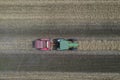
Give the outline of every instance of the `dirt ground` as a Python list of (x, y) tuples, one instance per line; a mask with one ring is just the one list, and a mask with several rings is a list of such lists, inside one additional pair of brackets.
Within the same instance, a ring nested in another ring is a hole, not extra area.
[[(119, 56), (120, 52), (119, 53), (120, 47), (120, 10), (119, 5), (120, 7), (120, 0), (0, 0), (0, 70), (3, 70), (0, 74), (0, 79), (5, 80), (7, 79), (12, 80), (30, 80), (35, 79), (40, 80), (38, 79), (45, 80), (120, 80), (119, 74), (120, 70), (119, 67), (120, 60)], [(32, 48), (31, 44), (32, 40), (43, 37), (53, 38), (60, 37), (74, 37), (79, 39), (79, 45), (80, 43), (79, 50), (81, 51), (75, 52), (68, 52), (70, 51), (62, 52), (57, 51), (49, 52), (41, 52), (36, 50)], [(45, 71), (53, 70), (55, 72), (45, 72)], [(19, 72), (20, 70), (24, 70), (25, 72)], [(15, 72), (14, 72), (17, 68), (18, 72)], [(60, 68), (63, 72), (59, 72)], [(10, 70), (8, 72), (4, 72), (4, 71)], [(90, 52), (93, 50), (96, 52)], [(103, 56), (97, 56), (101, 54)], [(32, 70), (33, 72), (27, 72)], [(41, 72), (35, 72), (36, 70)], [(89, 73), (83, 73), (87, 71)], [(51, 54), (55, 54), (55, 56)], [(71, 71), (67, 72), (64, 71)], [(99, 73), (104, 72), (106, 73)], [(40, 71), (42, 71), (43, 68), (43, 72)]]
[(116, 73), (85, 73), (77, 72), (79, 73), (72, 72), (74, 73), (62, 72), (0, 72), (0, 79), (6, 80), (10, 79), (8, 80), (119, 80), (120, 78), (120, 74)]
[(92, 41), (79, 41), (79, 46), (78, 50), (90, 50), (88, 51), (93, 50), (101, 50), (101, 51), (105, 50), (114, 51), (114, 50), (119, 51), (120, 49), (120, 41), (114, 41), (100, 40), (94, 40)]
[(54, 0), (50, 1), (46, 0), (33, 0), (35, 1), (29, 0), (25, 0), (27, 1), (21, 0), (9, 0), (3, 1), (5, 0), (0, 0), (0, 6), (1, 4), (0, 11), (0, 19), (4, 20), (7, 19), (7, 20), (16, 19), (29, 20), (27, 19), (34, 20), (39, 20), (39, 24), (44, 25), (50, 25), (54, 24), (61, 25), (71, 25), (88, 24), (93, 24), (110, 23), (118, 23), (119, 19), (120, 19), (119, 8), (119, 4), (120, 4), (119, 0), (112, 1), (114, 0), (109, 1), (101, 0), (103, 1), (95, 0), (90, 0), (86, 1), (80, 0), (60, 0)]

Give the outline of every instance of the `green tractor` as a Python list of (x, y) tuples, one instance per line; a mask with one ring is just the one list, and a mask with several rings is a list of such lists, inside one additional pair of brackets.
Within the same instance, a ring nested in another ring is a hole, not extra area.
[(77, 40), (75, 39), (68, 39), (60, 38), (56, 38), (58, 39), (53, 39), (53, 50), (62, 50), (60, 51), (67, 50), (77, 50), (77, 49), (79, 45)]

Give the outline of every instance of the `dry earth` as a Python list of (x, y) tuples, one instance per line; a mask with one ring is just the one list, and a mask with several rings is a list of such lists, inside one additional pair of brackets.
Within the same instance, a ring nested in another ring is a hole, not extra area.
[(79, 48), (77, 49), (82, 50), (90, 50), (88, 51), (93, 50), (102, 50), (100, 51), (107, 50), (111, 51), (114, 50), (119, 51), (120, 49), (120, 41), (114, 41), (100, 40), (95, 40), (91, 41), (79, 41)]
[[(5, 69), (12, 68), (17, 65), (20, 61), (15, 61), (18, 57), (21, 58), (19, 54), (23, 52), (28, 53), (42, 53), (46, 54), (46, 52), (40, 52), (35, 50), (31, 50), (31, 41), (35, 39), (35, 38), (44, 37), (76, 37), (80, 39), (81, 37), (85, 39), (84, 41), (79, 41), (80, 45), (79, 49), (82, 50), (106, 50), (110, 51), (109, 53), (100, 51), (99, 53), (106, 54), (112, 53), (112, 54), (116, 53), (120, 53), (119, 51), (114, 53), (109, 50), (120, 50), (120, 26), (119, 28), (120, 22), (120, 1), (118, 0), (0, 0), (0, 50), (1, 56), (0, 56), (4, 61), (0, 60), (1, 66), (1, 70)], [(3, 80), (22, 80), (28, 80), (33, 79), (40, 80), (119, 80), (120, 78), (118, 73), (70, 73), (48, 72), (1, 72), (0, 74), (0, 78)], [(112, 57), (112, 61), (111, 58), (104, 57), (99, 59), (103, 59), (102, 63), (98, 64), (96, 63), (98, 66), (103, 67), (106, 71), (113, 69), (119, 72), (119, 55)], [(69, 56), (65, 56), (62, 60), (61, 57), (56, 56), (53, 60), (58, 59), (59, 57), (60, 61), (65, 59), (65, 63), (69, 65), (71, 67), (73, 63), (77, 66), (77, 59), (80, 60), (78, 59), (80, 58), (75, 59), (76, 53), (82, 54), (79, 52), (71, 52), (75, 56), (72, 56), (72, 60), (76, 61), (74, 62), (71, 61), (72, 64), (69, 64), (68, 60), (70, 60), (71, 56), (67, 54), (69, 53), (69, 52), (47, 52), (50, 53), (64, 53), (60, 55), (66, 54)], [(25, 57), (28, 59), (28, 66), (33, 64), (29, 62), (31, 62), (36, 58), (32, 57), (33, 56), (37, 57), (33, 54), (31, 57)], [(44, 57), (39, 57), (35, 61), (39, 62), (38, 60), (42, 58), (44, 60), (45, 56), (39, 54), (39, 56), (43, 56)], [(6, 55), (13, 52), (18, 54), (14, 55)], [(92, 58), (93, 63), (95, 60), (101, 61), (96, 58)], [(105, 40), (96, 40), (96, 38), (101, 38)], [(89, 67), (92, 68), (92, 61), (90, 65), (89, 63)], [(84, 63), (81, 59), (78, 63)], [(87, 67), (85, 66), (87, 65), (83, 64), (82, 68)], [(94, 66), (97, 71), (98, 69), (95, 64)], [(57, 66), (58, 64), (57, 62), (53, 63)], [(86, 52), (87, 54), (91, 53), (90, 51)], [(89, 60), (85, 59), (88, 64)], [(42, 63), (47, 67), (47, 61), (46, 64)], [(79, 69), (79, 67), (75, 66), (72, 67), (75, 67)], [(52, 63), (52, 59), (48, 56), (50, 58), (51, 62)], [(90, 41), (89, 38), (93, 38)], [(93, 52), (96, 54), (99, 52)], [(100, 67), (100, 71), (104, 71), (101, 69)], [(57, 67), (62, 66), (61, 64)], [(6, 61), (6, 63), (3, 62)], [(108, 39), (110, 38), (111, 40)], [(118, 57), (117, 59), (115, 58)], [(20, 60), (22, 59), (17, 59)]]
[(1, 72), (0, 75), (0, 79), (3, 80), (120, 80), (120, 74), (116, 73), (85, 73), (77, 72), (79, 73), (73, 72), (74, 73), (62, 72)]
[[(78, 51), (86, 51), (84, 50), (89, 51), (108, 51), (106, 50), (111, 51), (120, 51), (120, 41), (118, 40), (108, 40), (102, 39), (104, 40), (78, 40), (79, 42), (79, 46)], [(31, 37), (33, 38), (29, 37), (25, 38), (26, 37), (22, 38), (24, 37), (21, 38), (19, 37), (15, 37), (13, 38), (9, 38), (8, 40), (5, 38), (1, 39), (0, 42), (0, 50), (32, 50), (33, 49), (32, 45), (32, 41), (33, 41), (38, 38), (36, 37)]]
[(24, 0), (26, 1), (22, 0), (0, 0), (0, 18), (1, 20), (6, 19), (20, 19), (24, 20), (28, 19), (37, 20), (35, 19), (39, 20), (39, 24), (40, 22), (43, 26), (43, 24), (47, 25), (45, 24), (52, 25), (50, 24), (65, 25), (75, 25), (91, 23), (95, 24), (106, 23), (119, 23), (120, 16), (119, 11), (120, 11), (119, 8), (120, 1), (118, 0), (112, 0), (108, 1), (104, 0), (101, 1), (97, 0), (90, 0), (86, 1), (82, 0), (62, 0), (50, 0), (52, 1), (46, 0)]

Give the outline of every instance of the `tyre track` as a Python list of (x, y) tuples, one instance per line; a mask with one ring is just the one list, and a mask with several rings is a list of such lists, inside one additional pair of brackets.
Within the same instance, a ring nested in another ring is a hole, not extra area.
[(72, 80), (91, 80), (89, 79), (94, 80), (94, 79), (97, 80), (101, 80), (105, 79), (116, 80), (116, 79), (118, 80), (120, 79), (119, 75), (120, 77), (120, 74), (118, 73), (88, 73), (76, 72), (78, 73), (72, 72), (73, 73), (69, 72), (70, 73), (66, 72), (62, 73), (63, 72), (16, 72), (12, 71), (14, 72), (0, 72), (0, 79), (5, 79), (14, 80), (18, 79), (16, 80), (22, 80), (20, 79), (24, 80), (28, 80), (30, 79), (34, 80), (37, 79), (41, 80), (39, 79), (52, 80), (67, 80), (65, 79)]
[(120, 41), (116, 40), (118, 41), (111, 40), (113, 41), (107, 40), (93, 40), (89, 41), (85, 40), (86, 41), (79, 41), (79, 48), (77, 49), (87, 51), (87, 50), (90, 51), (98, 51), (96, 50), (101, 51), (107, 50), (110, 51), (120, 51)]
[[(86, 40), (79, 40), (79, 46), (78, 50), (81, 51), (120, 51), (120, 40), (107, 40), (105, 39), (101, 40), (97, 40), (91, 39), (93, 40), (87, 39), (89, 40), (84, 39)], [(36, 37), (32, 37), (34, 38), (29, 37), (25, 38), (26, 37), (22, 38), (16, 37), (15, 39), (15, 37), (10, 39), (8, 40), (7, 41), (5, 37), (5, 39), (1, 39), (0, 44), (0, 50), (23, 50), (28, 51), (26, 50), (30, 51), (28, 50), (34, 50), (34, 48), (32, 46), (32, 41), (38, 38)]]

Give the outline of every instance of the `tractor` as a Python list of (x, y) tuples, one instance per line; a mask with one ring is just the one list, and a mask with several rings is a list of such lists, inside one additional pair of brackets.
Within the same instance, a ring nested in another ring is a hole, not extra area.
[(56, 50), (59, 51), (72, 50), (77, 50), (77, 49), (79, 45), (77, 40), (75, 39), (69, 39), (61, 38), (57, 38), (55, 39), (38, 39), (34, 41), (33, 42), (33, 47), (39, 50), (46, 51)]
[(60, 38), (56, 39), (53, 39), (53, 44), (54, 44), (53, 46), (53, 50), (62, 50), (60, 51), (67, 50), (77, 50), (77, 49), (79, 45), (76, 39), (69, 39)]

